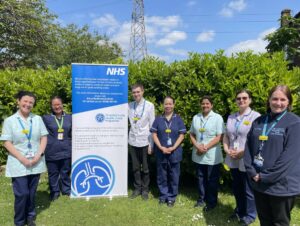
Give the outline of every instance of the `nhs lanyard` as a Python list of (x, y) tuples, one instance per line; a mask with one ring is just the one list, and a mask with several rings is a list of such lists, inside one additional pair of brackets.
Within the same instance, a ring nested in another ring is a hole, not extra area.
[(169, 134), (173, 131), (171, 129), (172, 121), (173, 115), (170, 121), (169, 125), (168, 125), (166, 117), (165, 119), (165, 123), (166, 127), (165, 131), (167, 134), (169, 138)]
[(20, 118), (18, 116), (18, 120), (20, 125), (22, 129), (22, 133), (25, 134), (25, 135), (28, 140), (28, 145), (27, 145), (30, 150), (32, 147), (31, 143), (32, 131), (32, 120), (30, 117), (30, 128), (28, 132), (27, 128), (26, 130)]
[[(242, 116), (240, 121), (236, 119), (235, 126), (235, 136), (236, 140), (238, 136), (238, 131), (240, 127), (240, 126), (243, 122), (245, 117), (247, 116), (245, 115)], [(252, 110), (250, 113), (251, 115)]]
[(269, 116), (267, 115), (265, 120), (263, 130), (261, 136), (259, 136), (259, 140), (261, 140), (262, 141), (259, 149), (259, 152), (261, 152), (263, 147), (265, 143), (268, 139), (268, 136), (269, 134), (272, 130), (283, 117), (287, 112), (286, 109), (282, 114), (275, 119), (275, 121), (267, 131), (267, 127)]
[(136, 110), (137, 106), (135, 101), (134, 103), (134, 117), (142, 118), (144, 112), (145, 106), (145, 101), (146, 103), (145, 99), (144, 102), (143, 107), (141, 115), (138, 115)]
[(59, 123), (59, 120), (55, 117), (57, 116), (54, 116), (56, 123), (58, 127), (58, 132), (63, 132), (64, 131), (63, 128), (64, 118), (63, 115), (61, 119)]

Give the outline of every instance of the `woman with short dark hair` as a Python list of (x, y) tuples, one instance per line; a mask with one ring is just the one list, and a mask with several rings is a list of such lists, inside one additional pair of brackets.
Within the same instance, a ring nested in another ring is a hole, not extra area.
[(37, 188), (39, 182), (40, 174), (46, 171), (44, 153), (47, 142), (47, 131), (41, 117), (30, 112), (36, 103), (36, 97), (32, 92), (26, 91), (21, 91), (16, 94), (18, 110), (15, 114), (5, 119), (2, 130), (2, 134), (0, 140), (4, 141), (4, 147), (9, 151), (6, 167), (6, 176), (12, 178), (13, 193), (15, 197), (14, 206), (15, 213), (14, 218), (14, 224), (18, 226), (28, 225), (29, 226), (35, 226), (36, 213), (35, 208), (35, 196)]

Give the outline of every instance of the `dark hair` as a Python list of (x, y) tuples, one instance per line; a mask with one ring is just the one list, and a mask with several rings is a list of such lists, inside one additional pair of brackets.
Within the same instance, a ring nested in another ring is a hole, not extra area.
[(138, 88), (142, 88), (141, 89), (143, 92), (144, 88), (142, 84), (138, 83), (135, 84), (131, 86), (131, 90)]
[(34, 107), (36, 103), (36, 97), (34, 93), (33, 92), (21, 90), (21, 91), (18, 92), (15, 96), (15, 98), (19, 100), (19, 101), (23, 98), (21, 97), (28, 96), (29, 96), (33, 98), (34, 100)]
[(206, 95), (204, 96), (200, 99), (200, 103), (202, 103), (203, 100), (208, 100), (211, 104), (212, 105), (213, 105), (213, 101), (211, 96), (210, 95)]
[(59, 99), (63, 105), (63, 101), (61, 97), (59, 96), (54, 96), (52, 97), (51, 97), (50, 101), (50, 105), (52, 105), (52, 101), (55, 99)]
[(250, 91), (246, 89), (242, 89), (236, 92), (236, 96), (234, 97), (237, 97), (240, 93), (244, 93), (248, 94), (249, 98), (252, 99), (252, 95), (251, 91)]
[(287, 106), (288, 111), (291, 111), (292, 107), (293, 98), (292, 97), (291, 92), (288, 86), (286, 85), (276, 85), (278, 86), (274, 86), (269, 92), (269, 94), (267, 102), (267, 111), (269, 112), (271, 111), (269, 101), (272, 95), (275, 91), (279, 90), (284, 93), (289, 101), (288, 108)]
[(166, 99), (170, 99), (174, 102), (172, 103), (175, 104), (175, 99), (171, 96), (167, 96), (163, 99), (163, 103)]

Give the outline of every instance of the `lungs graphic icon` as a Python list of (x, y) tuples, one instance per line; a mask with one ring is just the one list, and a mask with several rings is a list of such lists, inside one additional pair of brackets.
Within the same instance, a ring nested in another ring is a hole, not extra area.
[(113, 188), (115, 179), (113, 167), (111, 165), (107, 160), (99, 156), (92, 155), (86, 156), (76, 161), (72, 166), (72, 176), (71, 174), (72, 182), (72, 196), (76, 197), (95, 196), (99, 196), (108, 195)]

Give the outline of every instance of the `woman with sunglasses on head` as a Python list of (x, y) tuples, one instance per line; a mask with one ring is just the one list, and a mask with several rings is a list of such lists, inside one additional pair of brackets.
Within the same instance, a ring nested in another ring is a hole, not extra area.
[(248, 225), (255, 221), (256, 215), (255, 201), (252, 189), (248, 178), (246, 172), (243, 160), (245, 145), (248, 133), (254, 120), (260, 116), (260, 114), (249, 107), (252, 101), (252, 96), (250, 91), (244, 89), (237, 92), (236, 97), (236, 103), (239, 109), (239, 111), (229, 116), (226, 125), (226, 132), (223, 139), (223, 145), (226, 155), (225, 162), (230, 168), (232, 179), (232, 189), (236, 202), (236, 207), (227, 222), (235, 221), (235, 220), (239, 221), (244, 225)]
[(157, 182), (160, 193), (159, 198), (159, 204), (167, 203), (167, 207), (173, 207), (178, 193), (178, 189), (180, 172), (180, 163), (182, 159), (182, 149), (181, 144), (184, 138), (184, 134), (186, 133), (186, 128), (182, 119), (178, 114), (174, 113), (175, 101), (171, 96), (166, 96), (163, 103), (164, 109), (163, 115), (156, 117), (150, 130), (151, 131), (154, 143), (154, 150), (156, 155), (157, 167)]
[(204, 206), (203, 211), (207, 212), (215, 208), (217, 204), (220, 172), (220, 166), (223, 161), (223, 158), (221, 148), (220, 141), (224, 132), (224, 124), (222, 116), (213, 111), (213, 102), (211, 96), (203, 96), (200, 101), (200, 105), (202, 112), (194, 116), (190, 130), (190, 138), (193, 145), (192, 160), (196, 165), (196, 171), (198, 182), (198, 187), (199, 197), (194, 207), (200, 207)]
[(14, 203), (14, 209), (15, 213), (14, 218), (14, 224), (17, 226), (22, 226), (27, 224), (29, 226), (35, 226), (36, 213), (35, 208), (35, 196), (41, 173), (46, 172), (46, 167), (44, 153), (47, 142), (47, 131), (41, 117), (30, 112), (36, 103), (36, 97), (32, 92), (26, 91), (21, 91), (16, 94), (18, 110), (15, 114), (5, 119), (2, 129), (2, 133), (0, 140), (4, 142), (4, 147), (9, 151), (6, 167), (6, 176), (12, 178), (12, 185), (15, 198)]
[(255, 201), (260, 225), (264, 226), (275, 225), (286, 226), (290, 225), (290, 213), (294, 205), (296, 196), (300, 193), (300, 141), (299, 137), (300, 131), (300, 120), (298, 116), (290, 112), (292, 104), (292, 96), (288, 87), (284, 85), (279, 85), (272, 88), (269, 93), (267, 105), (267, 113), (254, 121), (247, 137), (244, 160), (247, 173), (250, 179), (254, 192)]
[(70, 114), (66, 114), (63, 109), (63, 103), (62, 98), (58, 96), (54, 96), (50, 101), (52, 113), (47, 115), (43, 115), (43, 120), (49, 133), (48, 138), (45, 157), (48, 170), (48, 176), (50, 192), (50, 200), (53, 201), (57, 199), (60, 195), (60, 194), (69, 196), (71, 191), (71, 182), (70, 178), (71, 168), (71, 153), (72, 145), (71, 147), (72, 127), (72, 117)]

